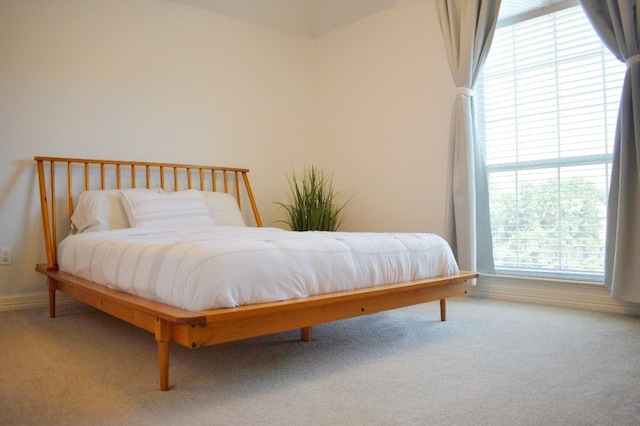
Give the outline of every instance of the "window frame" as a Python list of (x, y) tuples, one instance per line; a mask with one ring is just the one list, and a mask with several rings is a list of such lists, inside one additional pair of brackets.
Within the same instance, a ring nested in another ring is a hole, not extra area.
[[(613, 153), (608, 150), (603, 153), (552, 158), (505, 162), (498, 164), (485, 164), (485, 170), (488, 180), (492, 173), (501, 172), (511, 172), (528, 171), (538, 169), (556, 169), (560, 172), (563, 167), (597, 165), (606, 167), (606, 196), (608, 197), (609, 186)], [(510, 266), (496, 265), (495, 273), (501, 275), (513, 275), (526, 277), (583, 281), (588, 282), (602, 283), (604, 278), (604, 272), (588, 272), (564, 270), (549, 270), (528, 268), (524, 266)], [(557, 3), (514, 15), (500, 20), (497, 25), (497, 29), (509, 26), (574, 7), (580, 7), (578, 0), (566, 0)], [(486, 152), (486, 142), (482, 131), (478, 131), (482, 152)], [(482, 82), (483, 76), (478, 80), (480, 90), (476, 90), (476, 93), (480, 92), (482, 100)], [(482, 121), (483, 117), (478, 115), (478, 108), (476, 108), (476, 120)], [(488, 204), (490, 202), (491, 196), (489, 192)]]

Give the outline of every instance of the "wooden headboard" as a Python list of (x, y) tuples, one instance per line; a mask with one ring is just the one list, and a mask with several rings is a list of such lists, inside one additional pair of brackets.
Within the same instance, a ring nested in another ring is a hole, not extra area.
[(84, 190), (124, 189), (135, 188), (160, 189), (171, 191), (191, 189), (224, 192), (235, 196), (241, 211), (244, 203), (250, 205), (256, 226), (263, 226), (260, 217), (248, 178), (249, 169), (227, 167), (148, 162), (48, 157), (36, 156), (38, 176), (48, 269), (57, 269), (57, 249), (58, 241), (69, 233), (70, 220), (77, 199)]

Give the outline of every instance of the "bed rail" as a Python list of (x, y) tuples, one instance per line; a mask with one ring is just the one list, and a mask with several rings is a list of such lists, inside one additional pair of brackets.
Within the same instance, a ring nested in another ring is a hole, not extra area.
[(70, 221), (77, 198), (82, 191), (94, 189), (124, 189), (135, 188), (162, 189), (166, 191), (173, 191), (190, 189), (225, 192), (235, 196), (241, 211), (244, 204), (249, 204), (256, 226), (262, 226), (261, 220), (248, 178), (248, 169), (231, 167), (211, 166), (171, 163), (87, 159), (38, 156), (34, 158), (37, 164), (37, 168), (47, 262), (47, 269), (53, 270), (57, 269), (57, 249), (58, 241), (69, 233)]

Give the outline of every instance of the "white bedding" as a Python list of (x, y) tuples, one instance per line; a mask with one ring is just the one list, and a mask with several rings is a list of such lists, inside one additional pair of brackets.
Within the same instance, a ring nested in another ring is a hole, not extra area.
[(71, 235), (60, 243), (58, 257), (60, 270), (110, 287), (189, 310), (196, 311), (297, 298), (320, 294), (458, 273), (458, 268), (449, 246), (443, 239), (433, 234), (411, 233), (294, 232), (271, 228), (220, 226), (205, 230), (162, 230), (146, 228), (131, 228)]

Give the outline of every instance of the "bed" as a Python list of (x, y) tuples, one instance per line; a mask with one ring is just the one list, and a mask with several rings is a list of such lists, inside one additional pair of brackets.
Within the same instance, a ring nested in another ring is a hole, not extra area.
[(50, 316), (55, 318), (58, 291), (152, 333), (157, 341), (160, 390), (169, 390), (169, 349), (171, 341), (191, 349), (300, 328), (302, 341), (310, 341), (314, 325), (432, 301), (440, 301), (440, 321), (446, 321), (446, 298), (465, 294), (467, 281), (476, 277), (476, 273), (458, 270), (448, 245), (439, 237), (431, 234), (295, 232), (263, 226), (248, 177), (249, 169), (167, 163), (47, 157), (35, 157), (37, 168), (47, 262), (36, 265), (36, 270), (47, 277)]

